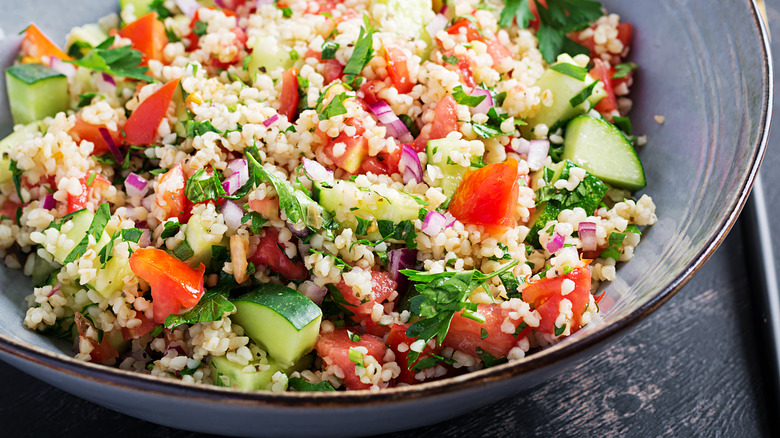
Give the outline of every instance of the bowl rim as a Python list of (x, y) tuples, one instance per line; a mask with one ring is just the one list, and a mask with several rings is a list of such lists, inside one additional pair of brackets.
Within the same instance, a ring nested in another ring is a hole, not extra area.
[(411, 402), (447, 393), (460, 392), (497, 381), (504, 381), (526, 375), (556, 363), (562, 363), (595, 348), (635, 325), (674, 296), (704, 264), (722, 242), (737, 220), (753, 186), (767, 147), (773, 106), (773, 67), (770, 44), (766, 26), (755, 2), (750, 0), (753, 24), (761, 40), (760, 47), (763, 53), (762, 72), (766, 85), (762, 101), (758, 146), (751, 157), (751, 163), (747, 178), (742, 181), (738, 191), (739, 195), (727, 215), (722, 218), (717, 229), (691, 260), (672, 281), (635, 310), (617, 319), (609, 325), (581, 339), (563, 341), (545, 349), (545, 354), (532, 355), (522, 362), (509, 363), (436, 381), (410, 386), (390, 388), (379, 391), (293, 392), (275, 393), (264, 391), (244, 391), (210, 385), (196, 385), (177, 380), (160, 378), (107, 366), (80, 361), (72, 357), (27, 344), (0, 333), (0, 351), (25, 361), (31, 362), (57, 372), (127, 390), (194, 400), (214, 401), (237, 406), (286, 408), (295, 409), (311, 407), (339, 409), (366, 407), (368, 403)]

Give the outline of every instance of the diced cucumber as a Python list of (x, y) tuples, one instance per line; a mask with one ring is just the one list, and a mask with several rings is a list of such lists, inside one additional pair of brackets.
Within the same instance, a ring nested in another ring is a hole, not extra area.
[[(415, 198), (404, 192), (389, 187), (375, 188), (360, 188), (352, 181), (338, 180), (327, 186), (317, 183), (314, 191), (320, 205), (327, 211), (334, 212), (345, 207), (344, 197), (359, 200), (352, 211), (355, 215), (370, 220), (386, 220), (399, 223), (405, 220), (413, 220), (418, 218), (421, 205)], [(346, 221), (341, 224), (353, 228), (357, 226), (356, 221)], [(370, 196), (371, 202), (360, 202)]]
[[(586, 101), (576, 106), (571, 105), (570, 100), (582, 92), (596, 80), (589, 74), (582, 80), (548, 68), (534, 85), (540, 88), (542, 92), (549, 89), (553, 96), (553, 103), (549, 107), (542, 105), (534, 116), (526, 120), (526, 125), (519, 127), (523, 137), (530, 138), (533, 128), (540, 124), (544, 124), (551, 129), (562, 124), (574, 117), (586, 112), (606, 95), (603, 84), (597, 84)], [(554, 65), (565, 64), (577, 65), (569, 55), (563, 54), (558, 57), (558, 61)]]
[(634, 147), (621, 131), (612, 124), (604, 120), (588, 116), (580, 116), (570, 121), (566, 128), (562, 158), (570, 160), (601, 180), (615, 187), (635, 191), (645, 187), (646, 181), (643, 167)]
[(0, 142), (0, 183), (1, 183), (11, 180), (13, 175), (9, 168), (11, 159), (10, 158), (8, 152), (11, 148), (39, 132), (41, 125), (40, 123), (36, 122), (24, 126), (10, 134)]
[[(269, 384), (274, 374), (280, 371), (288, 375), (294, 371), (298, 371), (310, 368), (313, 361), (311, 355), (306, 355), (291, 367), (285, 367), (269, 357), (264, 358), (260, 357), (250, 361), (248, 365), (255, 367), (256, 371), (251, 371), (247, 372), (247, 365), (241, 365), (229, 360), (224, 356), (212, 356), (210, 360), (219, 375), (229, 377), (229, 386), (234, 388), (246, 390), (263, 390), (268, 389)], [(257, 368), (258, 364), (263, 368), (268, 367), (268, 369), (262, 370)], [(221, 379), (218, 384), (222, 384)]]
[(34, 286), (38, 286), (44, 284), (51, 278), (51, 274), (57, 270), (59, 265), (48, 261), (35, 253), (33, 253), (29, 256), (33, 258), (33, 264), (31, 276), (31, 281)]
[(186, 105), (186, 100), (187, 94), (183, 89), (183, 88), (180, 82), (174, 92), (172, 99), (176, 106), (175, 114), (177, 121), (174, 128), (177, 135), (181, 137), (187, 137), (186, 125), (191, 117)]
[[(598, 207), (608, 189), (605, 183), (587, 172), (585, 177), (572, 192), (566, 192), (564, 188), (561, 197), (557, 196), (536, 205), (536, 210), (531, 216), (528, 223), (532, 224), (525, 241), (537, 248), (540, 248), (539, 237), (539, 232), (546, 227), (549, 222), (557, 220), (560, 213), (565, 210), (578, 207), (583, 209), (588, 216), (592, 215)], [(532, 186), (536, 191), (538, 197), (540, 193), (538, 183), (544, 172), (551, 170), (554, 174), (549, 180), (548, 186), (552, 186), (559, 179), (568, 180), (571, 169), (577, 166), (571, 161), (567, 160), (556, 164), (549, 170), (541, 169), (533, 175)]]
[(254, 83), (256, 74), (269, 74), (274, 70), (280, 67), (285, 70), (294, 66), (295, 62), (290, 56), (289, 50), (282, 47), (276, 38), (272, 36), (262, 36), (257, 39), (252, 50), (251, 58), (248, 64), (247, 69), (249, 75)]
[(426, 49), (421, 53), (417, 53), (423, 61), (427, 59), (433, 47), (432, 41), (432, 37), (425, 28), (425, 23), (426, 15), (432, 12), (432, 0), (374, 0), (372, 4), (382, 4), (386, 5), (388, 13), (388, 18), (393, 21), (395, 27), (394, 32), (400, 35), (411, 39), (424, 41), (426, 44)]
[(99, 293), (106, 298), (110, 297), (114, 294), (122, 290), (124, 284), (124, 278), (129, 275), (133, 276), (133, 272), (130, 267), (128, 258), (119, 256), (115, 254), (103, 266), (98, 269), (95, 277), (88, 282)]
[[(61, 227), (69, 227), (68, 222), (73, 224), (72, 228), (64, 233), (68, 238), (74, 242), (74, 246), (80, 242), (87, 233), (93, 220), (94, 216), (89, 210), (83, 209), (72, 214), (68, 221), (66, 221)], [(62, 264), (72, 250), (74, 248), (66, 248), (59, 245), (52, 254), (54, 258), (58, 263)]]
[[(85, 43), (92, 47), (95, 47), (108, 38), (108, 35), (99, 25), (92, 23), (73, 28), (67, 36), (67, 40), (66, 47), (68, 47), (68, 51), (70, 51), (70, 47), (74, 44), (79, 43)], [(86, 54), (86, 51), (81, 52)]]
[(41, 64), (20, 64), (7, 68), (5, 76), (8, 96), (12, 114), (15, 124), (25, 124), (37, 121), (49, 116), (53, 116), (59, 112), (67, 110), (69, 102), (68, 87), (68, 80), (66, 76), (52, 69)]
[[(428, 158), (428, 163), (438, 166), (441, 169), (444, 176), (440, 183), (443, 194), (448, 197), (452, 197), (459, 185), (464, 175), (471, 167), (465, 167), (452, 163), (449, 159), (450, 151), (459, 149), (458, 143), (460, 140), (453, 141), (443, 138), (444, 139), (429, 140), (427, 144), (426, 151)], [(439, 160), (433, 159), (439, 154)]]
[(200, 214), (193, 214), (184, 228), (185, 228), (185, 237), (187, 242), (190, 246), (194, 254), (188, 261), (191, 265), (196, 266), (201, 263), (208, 264), (212, 256), (212, 246), (215, 245), (227, 246), (227, 237), (223, 235), (215, 235), (210, 233), (204, 225)]
[(247, 336), (267, 351), (270, 357), (283, 366), (290, 366), (313, 349), (318, 337), (322, 313), (321, 309), (307, 297), (292, 289), (277, 284), (264, 284), (234, 300), (237, 312), (230, 317), (234, 322), (243, 327)]

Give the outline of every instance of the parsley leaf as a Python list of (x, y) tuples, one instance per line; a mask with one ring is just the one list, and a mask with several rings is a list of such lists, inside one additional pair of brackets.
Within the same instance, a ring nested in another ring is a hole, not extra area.
[(514, 132), (503, 132), (500, 127), (509, 115), (505, 113), (499, 115), (494, 106), (487, 112), (488, 119), (487, 123), (482, 124), (478, 123), (472, 123), (472, 130), (479, 136), (486, 139), (498, 136), (511, 134)]
[(486, 95), (472, 96), (465, 93), (462, 86), (460, 85), (453, 89), (454, 92), (452, 96), (458, 104), (466, 105), (470, 107), (475, 107), (482, 103), (487, 96)]
[(194, 24), (192, 31), (196, 36), (200, 37), (208, 33), (207, 29), (208, 25), (208, 23), (204, 21), (196, 21)]
[(194, 255), (194, 252), (189, 244), (185, 239), (173, 250), (173, 255), (177, 257), (180, 261), (186, 261)]
[(21, 177), (24, 171), (17, 167), (17, 162), (11, 158), (9, 168), (12, 174), (12, 179), (14, 183), (17, 195), (20, 201), (24, 202), (24, 198), (22, 197), (21, 188)]
[(208, 132), (214, 132), (221, 135), (224, 133), (212, 125), (211, 121), (207, 120), (203, 122), (199, 122), (192, 120), (187, 120), (186, 125), (186, 136), (189, 138), (193, 138), (197, 136), (201, 136)]
[(68, 255), (63, 262), (63, 266), (74, 261), (86, 252), (89, 242), (89, 237), (92, 236), (97, 241), (99, 240), (109, 220), (111, 215), (108, 202), (99, 206), (94, 216), (90, 226), (86, 234), (76, 246)]
[(457, 64), (459, 60), (456, 56), (452, 55), (447, 55), (449, 56), (442, 55), (442, 61), (446, 63), (451, 65), (455, 65)]
[(145, 81), (152, 81), (152, 78), (144, 74), (148, 71), (148, 67), (140, 66), (142, 59), (142, 53), (127, 46), (111, 48), (116, 37), (111, 36), (96, 47), (91, 50), (80, 59), (72, 61), (66, 61), (75, 65), (116, 76), (123, 77)]
[(164, 326), (168, 328), (182, 324), (195, 324), (200, 322), (219, 321), (225, 313), (235, 311), (235, 305), (226, 298), (231, 287), (229, 284), (220, 286), (218, 283), (217, 287), (211, 289), (205, 292), (199, 301), (194, 307), (180, 315), (172, 314), (165, 319)]
[(321, 109), (322, 103), (319, 104), (317, 109), (318, 113), (318, 119), (321, 120), (329, 119), (332, 117), (339, 115), (346, 114), (347, 110), (343, 103), (348, 97), (346, 93), (342, 92), (332, 98), (328, 105)]
[(166, 239), (173, 236), (177, 234), (181, 225), (178, 221), (170, 220), (163, 224), (164, 228), (160, 236), (161, 238)]
[(406, 114), (401, 114), (397, 116), (404, 124), (410, 132), (410, 133), (414, 139), (419, 135), (420, 131), (413, 118)]
[(632, 135), (632, 125), (630, 119), (627, 117), (613, 116), (613, 124), (619, 129), (627, 135), (630, 136)]
[(578, 80), (583, 81), (586, 77), (588, 72), (585, 68), (566, 62), (561, 62), (551, 66), (550, 69), (565, 75), (569, 76)]
[(592, 93), (594, 88), (599, 82), (599, 80), (595, 80), (589, 85), (579, 93), (573, 97), (569, 101), (571, 106), (576, 107), (584, 102), (588, 99)]
[(217, 200), (225, 195), (225, 191), (217, 175), (208, 176), (205, 169), (200, 169), (188, 179), (185, 185), (185, 194), (190, 201), (194, 203), (198, 203), (210, 199)]
[(250, 211), (243, 216), (241, 220), (242, 224), (247, 222), (251, 220), (249, 227), (250, 231), (255, 234), (258, 234), (262, 232), (262, 226), (269, 221), (259, 213), (254, 211)]
[(84, 94), (81, 94), (78, 96), (79, 100), (77, 107), (80, 108), (91, 104), (93, 99), (98, 96), (102, 97), (102, 95), (95, 93), (88, 93)]
[(614, 79), (618, 79), (626, 77), (634, 70), (638, 68), (637, 64), (630, 62), (625, 62), (627, 63), (622, 63), (615, 66), (615, 72), (612, 77)]
[(121, 235), (122, 239), (126, 241), (131, 242), (137, 243), (143, 233), (143, 231), (139, 229), (135, 228), (130, 228), (128, 229), (121, 229)]
[(322, 44), (321, 60), (325, 60), (330, 59), (334, 59), (336, 52), (340, 46), (339, 44), (332, 41), (327, 41)]
[(489, 368), (501, 364), (505, 363), (509, 360), (505, 357), (497, 358), (479, 347), (476, 347), (475, 351), (476, 351), (477, 355), (481, 358), (485, 368)]
[(335, 391), (335, 389), (330, 383), (326, 381), (322, 381), (315, 384), (310, 383), (303, 379), (298, 377), (291, 377), (288, 381), (288, 388), (292, 389), (296, 391), (305, 392), (326, 392)]
[(445, 358), (441, 356), (430, 353), (427, 357), (423, 358), (411, 367), (412, 370), (416, 372), (423, 371), (421, 370), (432, 368), (440, 363), (453, 364), (455, 360)]
[(599, 254), (599, 258), (611, 258), (618, 261), (622, 249), (622, 245), (626, 235), (623, 233), (612, 231), (608, 238), (608, 247)]
[(511, 27), (516, 17), (519, 28), (526, 28), (530, 22), (534, 17), (530, 10), (528, 2), (530, 0), (506, 0), (504, 9), (501, 11), (499, 21), (499, 26), (504, 27)]
[(363, 18), (364, 24), (361, 28), (358, 38), (355, 44), (353, 52), (343, 71), (344, 75), (344, 82), (352, 85), (353, 89), (358, 87), (359, 83), (356, 78), (362, 71), (369, 62), (373, 56), (373, 34), (377, 31), (374, 27), (370, 25), (368, 15), (364, 14)]
[(152, 0), (147, 7), (150, 12), (156, 12), (158, 17), (157, 18), (161, 21), (173, 15), (171, 13), (164, 5), (164, 0)]

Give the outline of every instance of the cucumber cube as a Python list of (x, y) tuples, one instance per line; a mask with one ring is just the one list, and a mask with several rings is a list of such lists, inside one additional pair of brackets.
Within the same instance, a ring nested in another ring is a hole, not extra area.
[(52, 69), (41, 64), (22, 64), (6, 68), (6, 84), (11, 111), (15, 124), (26, 124), (43, 119), (48, 116), (53, 116), (59, 112), (67, 110), (69, 106), (68, 81), (66, 76)]

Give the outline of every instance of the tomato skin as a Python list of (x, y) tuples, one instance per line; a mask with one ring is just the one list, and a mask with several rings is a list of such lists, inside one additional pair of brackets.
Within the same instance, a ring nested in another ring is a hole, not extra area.
[(278, 239), (279, 231), (274, 228), (266, 228), (265, 233), (261, 239), (256, 250), (248, 259), (256, 265), (266, 265), (274, 272), (289, 280), (303, 280), (308, 278), (309, 273), (302, 261), (292, 262), (279, 246)]
[(358, 323), (366, 319), (372, 312), (373, 307), (375, 303), (382, 303), (397, 289), (397, 283), (390, 277), (388, 273), (381, 271), (371, 271), (372, 285), (372, 292), (374, 296), (372, 300), (362, 303), (355, 295), (352, 286), (348, 286), (343, 279), (336, 287), (338, 291), (346, 302), (353, 306), (347, 309), (355, 314), (351, 318)]
[(140, 103), (130, 116), (127, 121), (124, 128), (127, 142), (132, 145), (147, 145), (153, 142), (157, 134), (158, 127), (165, 116), (167, 112), (177, 86), (181, 80), (177, 78), (167, 83), (160, 88)]
[(363, 160), (359, 173), (366, 173), (370, 172), (379, 175), (391, 175), (399, 172), (399, 166), (403, 145), (398, 145), (392, 153), (386, 151), (382, 151), (375, 157), (368, 156)]
[(358, 335), (362, 338), (357, 342), (353, 342), (348, 335), (346, 328), (336, 328), (333, 332), (327, 333), (321, 333), (315, 347), (318, 356), (322, 358), (326, 363), (331, 363), (339, 366), (343, 371), (345, 375), (344, 382), (346, 388), (352, 390), (369, 389), (371, 385), (361, 382), (359, 377), (355, 373), (355, 364), (349, 358), (349, 348), (364, 347), (368, 350), (368, 355), (372, 356), (382, 365), (387, 347), (382, 339), (376, 336), (369, 334)]
[[(396, 358), (396, 362), (400, 368), (400, 373), (395, 382), (410, 384), (422, 383), (414, 378), (416, 371), (412, 370), (408, 365), (408, 356), (411, 351), (407, 348), (403, 351), (398, 347), (403, 343), (410, 346), (416, 339), (406, 336), (406, 331), (411, 324), (393, 324), (387, 337), (386, 342), (389, 348), (393, 350)], [(434, 349), (426, 345), (418, 359), (413, 362), (412, 367), (421, 360), (429, 356), (429, 354), (439, 354), (443, 348), (438, 345)]]
[[(356, 130), (354, 135), (350, 136), (345, 132), (341, 132), (335, 139), (328, 139), (327, 144), (323, 147), (323, 152), (333, 161), (335, 165), (345, 170), (350, 173), (356, 173), (360, 168), (364, 160), (368, 155), (368, 140), (363, 136), (365, 129), (359, 119), (355, 118), (349, 118), (345, 120), (345, 124), (354, 126)], [(334, 155), (334, 148), (337, 143), (343, 143), (346, 145), (345, 152), (338, 156)]]
[(427, 141), (446, 137), (451, 132), (458, 131), (457, 104), (452, 96), (447, 95), (439, 102), (435, 108), (435, 115), (434, 120), (431, 124), (426, 136), (423, 131), (414, 142), (414, 148), (417, 153), (426, 151)]
[[(449, 330), (442, 344), (472, 355), (477, 355), (476, 348), (478, 347), (497, 358), (505, 357), (516, 344), (517, 340), (513, 334), (503, 332), (500, 327), (511, 311), (502, 309), (499, 304), (479, 304), (477, 312), (485, 317), (485, 322), (481, 323), (462, 316), (462, 311), (456, 314), (452, 319)], [(516, 329), (522, 320), (512, 320)], [(487, 332), (487, 336), (482, 340), (482, 332), (483, 328)]]
[(68, 194), (68, 214), (85, 208), (91, 195), (93, 190), (98, 187), (106, 189), (111, 183), (100, 174), (96, 174), (91, 184), (87, 187), (87, 183), (93, 172), (91, 172), (79, 179), (82, 187), (82, 191), (80, 195), (74, 195)]
[[(541, 321), (537, 331), (552, 334), (555, 330), (554, 324), (559, 314), (558, 307), (561, 300), (565, 298), (571, 301), (573, 314), (571, 332), (580, 329), (581, 317), (589, 304), (590, 296), (591, 277), (590, 270), (586, 265), (572, 270), (569, 274), (553, 278), (546, 278), (530, 283), (521, 291), (523, 299), (539, 312), (541, 316)], [(564, 297), (561, 293), (561, 285), (566, 278), (575, 282), (575, 289)]]
[(291, 68), (282, 73), (282, 88), (280, 96), (279, 114), (286, 116), (289, 122), (293, 122), (296, 116), (299, 99), (298, 82), (297, 76), (298, 72), (295, 68)]
[(186, 223), (189, 218), (188, 212), (186, 208), (187, 199), (184, 191), (186, 182), (182, 164), (178, 163), (161, 177), (158, 184), (155, 199), (157, 206), (163, 209), (165, 213), (164, 219), (168, 219), (172, 217), (177, 217), (181, 223)]
[(381, 83), (381, 81), (375, 80), (371, 80), (369, 81), (365, 81), (361, 86), (359, 90), (362, 95), (362, 98), (367, 105), (373, 105), (382, 100), (377, 96), (376, 87), (378, 83)]
[(91, 155), (99, 156), (109, 152), (109, 147), (99, 130), (102, 127), (107, 129), (116, 146), (122, 143), (121, 132), (109, 130), (106, 126), (92, 124), (85, 121), (77, 114), (75, 125), (67, 132), (78, 144), (82, 139), (93, 143), (94, 147)]
[(461, 29), (465, 29), (465, 34), (468, 42), (471, 42), (475, 40), (484, 40), (478, 28), (469, 20), (465, 18), (459, 18), (445, 31), (449, 34), (453, 35), (457, 35), (461, 33)]
[(452, 215), (465, 224), (483, 225), (489, 233), (499, 233), (515, 226), (514, 213), (518, 198), (519, 190), (517, 162), (510, 158), (506, 162), (490, 164), (480, 169), (467, 172), (464, 176), (449, 205), (449, 210)]
[(154, 330), (157, 325), (152, 319), (147, 318), (143, 312), (137, 311), (135, 318), (141, 320), (141, 325), (133, 329), (122, 328), (122, 332), (123, 340), (137, 339)]
[(407, 56), (400, 48), (391, 46), (383, 49), (384, 57), (386, 61), (388, 74), (398, 92), (402, 94), (409, 93), (413, 88), (414, 84), (412, 83), (408, 69), (407, 60)]
[(487, 51), (493, 60), (493, 66), (497, 66), (501, 64), (505, 59), (512, 57), (512, 54), (506, 46), (501, 43), (498, 39), (492, 39), (490, 40), (486, 40), (485, 42), (487, 46)]
[(65, 61), (73, 60), (72, 58), (55, 45), (35, 24), (30, 24), (24, 31), (24, 38), (22, 42), (21, 54), (24, 58), (28, 58), (35, 62), (39, 62), (43, 56), (55, 57)]
[(612, 121), (613, 112), (618, 109), (617, 100), (614, 92), (613, 81), (612, 77), (615, 72), (615, 68), (611, 67), (607, 68), (607, 64), (599, 58), (593, 58), (594, 66), (589, 73), (596, 79), (600, 79), (603, 84), (607, 95), (595, 106), (595, 109), (609, 120)]
[(168, 315), (178, 313), (182, 307), (188, 308), (197, 304), (204, 292), (204, 278), (205, 266), (201, 263), (199, 267), (194, 269), (184, 262), (162, 250), (154, 248), (139, 248), (131, 256), (129, 262), (131, 270), (138, 276), (145, 280), (151, 287), (153, 309), (155, 323), (163, 323)]
[(163, 50), (168, 41), (163, 23), (157, 19), (157, 12), (149, 12), (133, 22), (128, 24), (119, 31), (119, 36), (132, 40), (132, 48), (139, 51), (143, 54), (143, 59), (140, 65), (144, 66), (148, 65), (148, 60), (156, 60), (161, 61), (164, 59), (163, 54)]
[(92, 326), (88, 319), (82, 314), (77, 311), (74, 315), (74, 321), (80, 338), (87, 339), (89, 343), (93, 346), (93, 350), (90, 353), (90, 362), (97, 363), (111, 359), (120, 357), (117, 351), (110, 343), (108, 334), (104, 334), (100, 343), (98, 343), (90, 338), (86, 338), (85, 335), (88, 328)]

